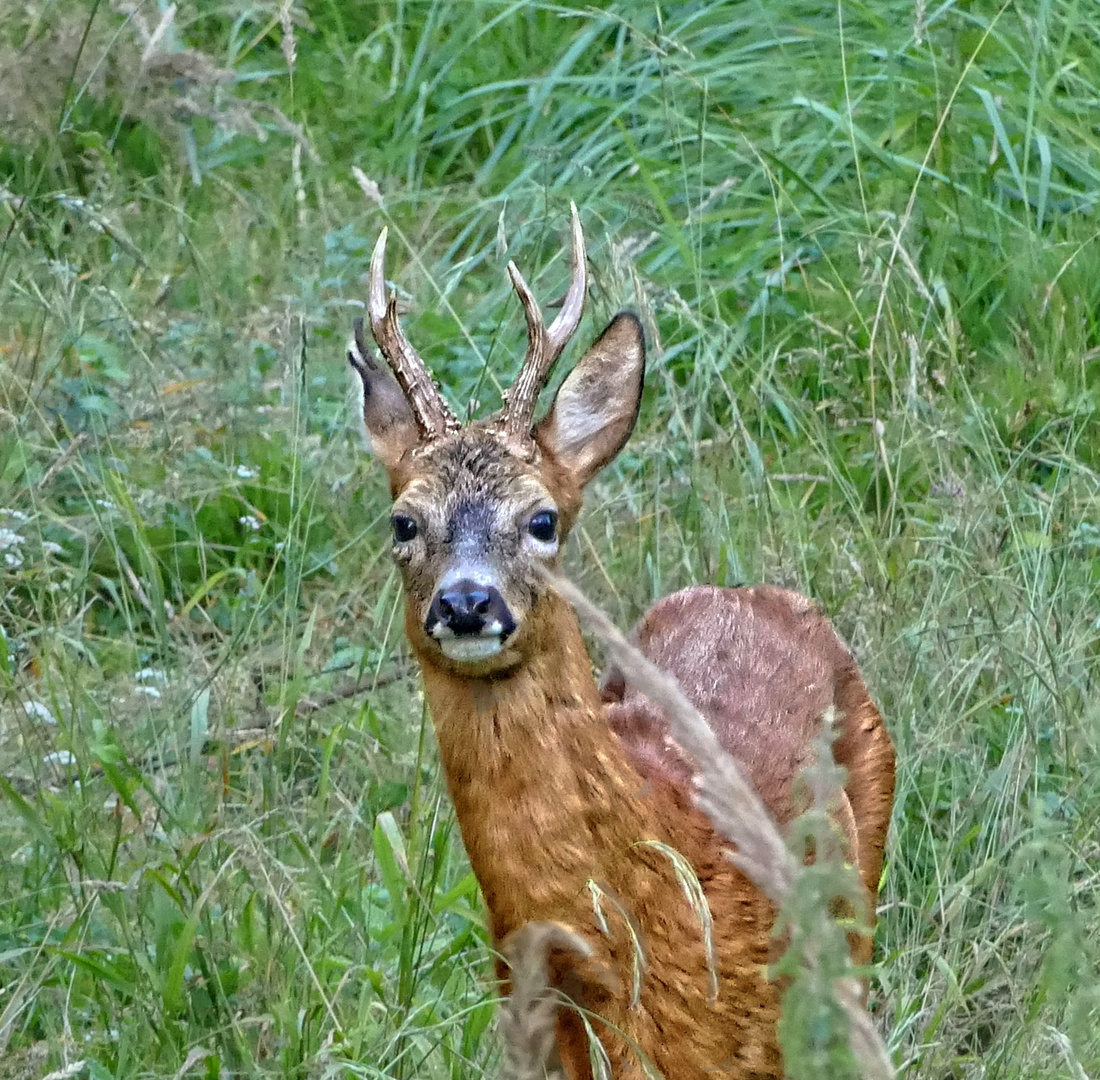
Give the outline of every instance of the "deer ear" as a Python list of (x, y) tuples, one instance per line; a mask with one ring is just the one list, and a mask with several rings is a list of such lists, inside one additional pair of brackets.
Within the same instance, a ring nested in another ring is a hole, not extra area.
[(641, 323), (631, 312), (620, 312), (562, 382), (549, 412), (535, 427), (533, 434), (538, 445), (568, 470), (582, 486), (619, 453), (632, 431), (637, 417), (644, 380), (645, 344)]
[(412, 409), (396, 380), (384, 365), (378, 361), (365, 340), (362, 330), (362, 320), (356, 320), (354, 338), (347, 349), (349, 362), (360, 378), (362, 389), (361, 401), (363, 422), (370, 439), (371, 452), (389, 472), (395, 469), (405, 453), (420, 442), (420, 434)]

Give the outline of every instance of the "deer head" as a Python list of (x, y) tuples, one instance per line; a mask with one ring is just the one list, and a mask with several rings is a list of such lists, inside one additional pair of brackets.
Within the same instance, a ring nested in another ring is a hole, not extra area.
[(493, 675), (523, 663), (530, 650), (536, 611), (550, 590), (539, 568), (552, 568), (579, 510), (586, 483), (618, 454), (634, 427), (642, 389), (645, 354), (643, 331), (636, 317), (624, 311), (615, 317), (562, 383), (546, 416), (533, 422), (538, 395), (581, 320), (586, 291), (586, 255), (577, 209), (572, 205), (572, 280), (559, 314), (547, 329), (538, 304), (514, 262), (507, 269), (526, 316), (528, 343), (523, 365), (497, 417), (461, 425), (398, 324), (395, 297), (386, 295), (384, 262), (387, 233), (384, 228), (371, 259), (367, 310), (372, 334), (386, 364), (378, 363), (366, 341), (361, 319), (357, 321), (348, 359), (361, 378), (363, 418), (374, 454), (388, 471), (392, 497), (393, 553), (405, 580), (407, 633), (420, 657), (462, 675)]

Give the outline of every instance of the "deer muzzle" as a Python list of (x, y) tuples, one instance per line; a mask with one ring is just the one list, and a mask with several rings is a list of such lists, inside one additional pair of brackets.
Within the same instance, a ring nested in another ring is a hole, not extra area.
[(425, 632), (439, 643), (441, 651), (452, 661), (466, 662), (488, 659), (499, 653), (507, 640), (516, 631), (516, 622), (499, 590), (493, 584), (468, 578), (443, 583), (432, 600), (425, 623)]

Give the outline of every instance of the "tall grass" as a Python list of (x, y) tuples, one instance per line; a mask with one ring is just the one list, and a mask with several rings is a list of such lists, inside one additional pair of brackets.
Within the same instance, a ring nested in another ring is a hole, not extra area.
[(872, 1005), (905, 1077), (1076, 1078), (1098, 1074), (1100, 530), (1098, 135), (1100, 36), (1086, 0), (1009, 4), (734, 2), (585, 6), (476, 2), (159, 5), (49, 0), (0, 12), (0, 839), (0, 1076), (278, 1075), (491, 1076), (490, 967), (481, 909), (441, 785), (427, 719), (403, 648), (398, 587), (386, 553), (384, 479), (363, 457), (348, 406), (342, 344), (362, 300), (368, 246), (384, 224), (408, 330), (458, 409), (492, 407), (519, 363), (524, 326), (501, 269), (514, 256), (541, 297), (561, 291), (568, 200), (581, 206), (595, 279), (587, 333), (625, 304), (642, 313), (653, 354), (641, 424), (625, 455), (594, 487), (568, 568), (625, 626), (657, 595), (692, 581), (781, 581), (817, 597), (853, 645), (899, 749), (899, 789), (879, 925)]

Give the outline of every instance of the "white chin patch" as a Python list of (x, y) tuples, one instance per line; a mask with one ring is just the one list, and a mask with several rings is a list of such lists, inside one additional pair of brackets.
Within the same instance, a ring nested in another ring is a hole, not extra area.
[(440, 647), (445, 656), (454, 661), (467, 662), (491, 658), (502, 651), (502, 639), (497, 635), (490, 636), (466, 637), (457, 637), (445, 638), (439, 641)]

